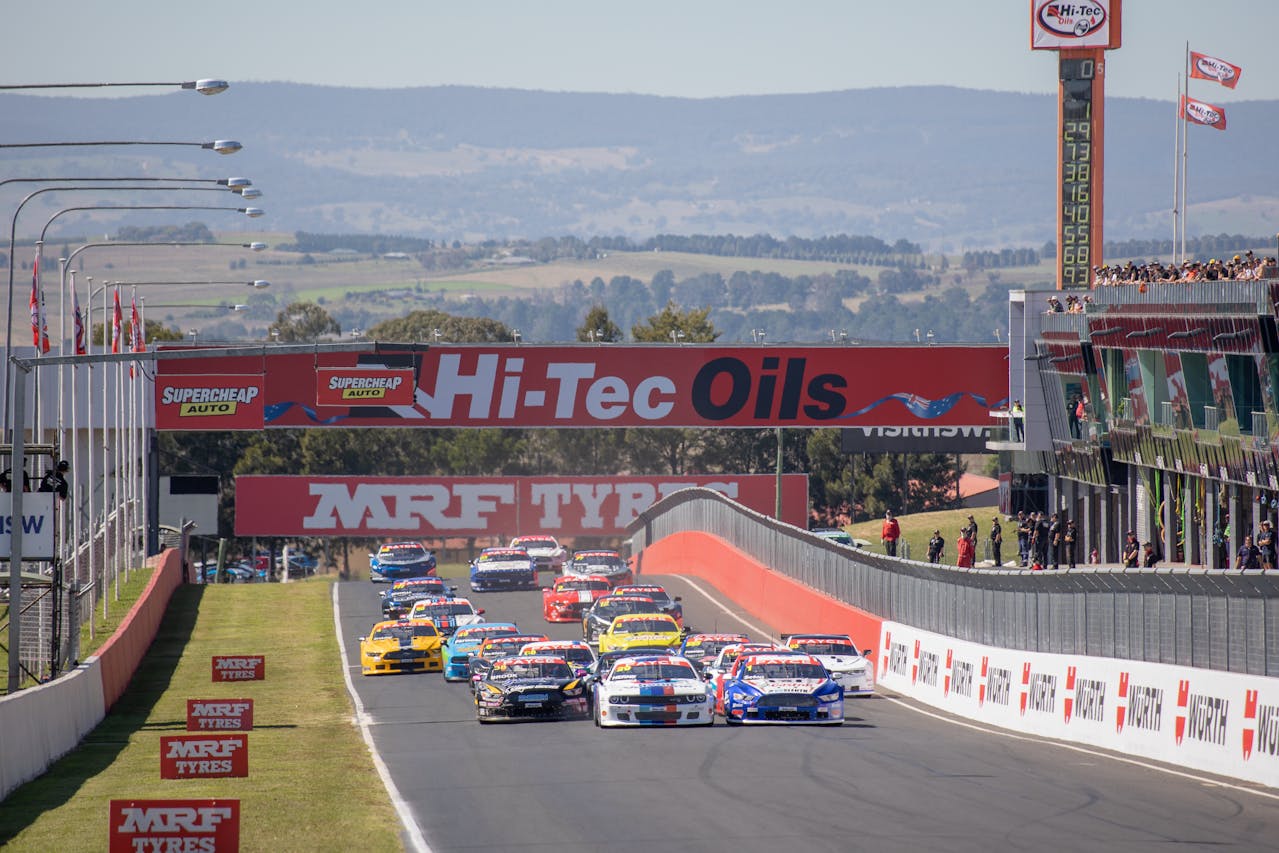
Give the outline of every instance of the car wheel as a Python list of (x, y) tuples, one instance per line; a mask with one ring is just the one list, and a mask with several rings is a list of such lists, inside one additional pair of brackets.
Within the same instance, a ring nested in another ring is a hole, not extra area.
[(596, 728), (602, 728), (602, 724), (601, 720), (598, 706), (594, 709), (593, 718)]

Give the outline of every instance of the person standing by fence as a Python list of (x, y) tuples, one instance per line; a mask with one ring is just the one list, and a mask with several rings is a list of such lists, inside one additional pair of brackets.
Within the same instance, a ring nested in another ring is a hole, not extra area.
[(989, 534), (993, 563), (996, 568), (1001, 567), (1003, 563), (1001, 554), (1002, 542), (1002, 528), (998, 516), (994, 516), (992, 520), (992, 525)]
[(896, 557), (897, 553), (897, 544), (900, 537), (900, 526), (891, 511), (886, 511), (885, 518), (882, 526), (881, 535), (881, 540), (887, 555)]

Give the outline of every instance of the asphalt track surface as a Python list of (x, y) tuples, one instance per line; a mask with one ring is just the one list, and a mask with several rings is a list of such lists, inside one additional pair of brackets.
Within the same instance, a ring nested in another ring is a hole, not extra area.
[[(922, 712), (887, 695), (848, 701), (842, 727), (773, 726), (690, 728), (598, 729), (589, 721), (479, 725), (468, 687), (433, 673), (368, 677), (359, 675), (357, 639), (379, 618), (378, 587), (362, 580), (338, 587), (338, 616), (352, 674), (378, 752), (431, 851), (562, 851), (782, 853), (786, 851), (1143, 851), (1169, 849), (1279, 850), (1279, 791), (1255, 792), (1130, 764), (1095, 752), (1075, 751), (1044, 741), (1009, 737)], [(703, 582), (695, 581), (714, 601), (680, 577), (654, 578), (684, 600), (686, 623), (695, 630), (744, 630), (753, 637), (792, 626), (761, 625)], [(580, 638), (580, 625), (545, 623), (536, 591), (471, 595), (491, 621), (512, 621), (555, 638)], [(741, 615), (754, 627), (742, 626), (728, 611)]]

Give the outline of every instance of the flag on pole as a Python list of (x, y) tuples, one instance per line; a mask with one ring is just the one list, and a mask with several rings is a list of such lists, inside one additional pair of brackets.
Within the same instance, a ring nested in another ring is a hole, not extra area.
[(39, 301), (39, 315), (40, 335), (39, 352), (46, 354), (50, 352), (51, 346), (47, 324), (47, 316), (43, 292), (41, 291)]
[(1224, 108), (1183, 95), (1181, 101), (1181, 110), (1183, 118), (1191, 122), (1208, 126), (1224, 131), (1226, 127), (1226, 116)]
[(33, 346), (40, 347), (40, 307), (38, 287), (39, 271), (39, 254), (37, 254), (33, 267), (33, 275), (29, 303), (31, 324), (33, 339)]
[[(130, 351), (136, 353), (145, 351), (144, 338), (139, 315), (136, 298), (136, 289), (131, 295), (130, 340)], [(131, 379), (135, 376), (134, 366), (131, 362), (129, 372)]]
[(73, 286), (73, 310), (74, 332), (74, 355), (83, 355), (87, 354), (87, 350), (81, 309), (78, 302), (78, 294)]
[(114, 299), (111, 335), (111, 353), (121, 353), (122, 320), (122, 309), (119, 296), (119, 290), (117, 286), (114, 291)]
[(1236, 87), (1242, 72), (1241, 67), (1220, 59), (1196, 52), (1191, 51), (1190, 78), (1212, 80), (1232, 89)]

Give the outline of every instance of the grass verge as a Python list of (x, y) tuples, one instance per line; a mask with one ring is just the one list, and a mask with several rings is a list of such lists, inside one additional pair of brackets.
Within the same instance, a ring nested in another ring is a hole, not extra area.
[[(956, 543), (961, 529), (970, 514), (978, 524), (977, 555), (978, 563), (983, 559), (993, 516), (999, 515), (1004, 541), (1001, 557), (1006, 561), (1017, 557), (1016, 521), (1011, 522), (993, 507), (981, 507), (912, 514), (898, 517), (902, 540), (910, 545), (910, 559), (926, 562), (928, 542), (935, 530), (939, 530), (946, 543), (943, 563), (954, 565), (957, 555)], [(871, 552), (884, 554), (880, 538), (882, 518), (847, 526), (846, 530), (854, 537), (869, 540)]]
[[(318, 578), (300, 583), (184, 586), (176, 590), (156, 639), (124, 697), (82, 744), (39, 778), (16, 790), (0, 806), (0, 846), (13, 851), (93, 850), (106, 848), (108, 802), (114, 798), (238, 798), (241, 802), (241, 845), (244, 850), (296, 851), (401, 850), (397, 820), (362, 739), (351, 723), (352, 707), (344, 686), (333, 624), (330, 579)], [(187, 698), (254, 698), (254, 730), (249, 736), (249, 778), (166, 781), (159, 778), (159, 737), (184, 732)], [(233, 685), (211, 684), (210, 657), (216, 653), (266, 653), (266, 681)]]

